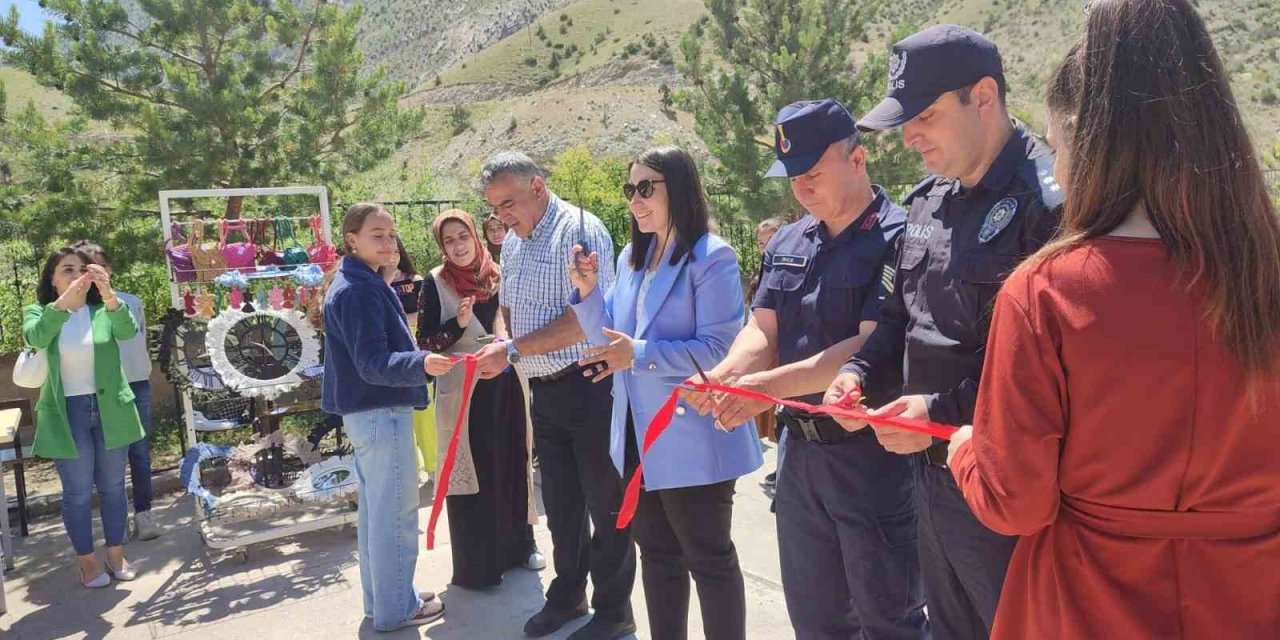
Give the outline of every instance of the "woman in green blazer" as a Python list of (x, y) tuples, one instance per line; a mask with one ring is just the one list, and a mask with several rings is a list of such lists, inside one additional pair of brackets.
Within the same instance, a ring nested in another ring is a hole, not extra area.
[[(108, 586), (111, 575), (120, 580), (134, 580), (135, 574), (125, 561), (122, 545), (126, 534), (127, 516), (125, 473), (128, 445), (145, 436), (131, 389), (123, 372), (117, 342), (134, 336), (139, 331), (130, 311), (115, 295), (106, 270), (80, 251), (66, 246), (50, 255), (45, 263), (37, 291), (38, 303), (24, 309), (23, 338), (28, 345), (46, 352), (49, 370), (36, 406), (37, 426), (33, 451), (38, 456), (53, 459), (63, 487), (62, 518), (78, 558), (82, 585), (92, 588)], [(92, 524), (92, 494), (95, 484), (100, 495), (100, 512), (105, 534), (107, 563), (104, 571), (95, 557)]]

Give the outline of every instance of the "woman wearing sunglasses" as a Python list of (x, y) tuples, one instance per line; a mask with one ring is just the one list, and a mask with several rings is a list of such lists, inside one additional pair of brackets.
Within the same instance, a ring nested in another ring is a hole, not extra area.
[[(598, 255), (575, 246), (569, 271), (577, 291), (570, 303), (591, 344), (582, 365), (604, 364), (605, 369), (587, 369), (597, 382), (613, 376), (612, 460), (619, 473), (629, 473), (637, 466), (647, 427), (674, 387), (696, 373), (696, 365), (709, 370), (723, 358), (741, 326), (744, 302), (736, 254), (725, 241), (708, 233), (709, 213), (696, 165), (688, 153), (672, 146), (644, 151), (629, 167), (629, 181), (623, 188), (632, 213), (631, 240), (619, 255), (617, 283), (606, 293), (597, 286)], [(644, 488), (632, 526), (639, 548), (652, 637), (659, 640), (686, 638), (690, 573), (697, 585), (707, 639), (739, 640), (745, 637), (745, 600), (743, 580), (730, 530), (735, 479), (762, 466), (762, 457), (754, 422), (717, 431), (713, 416), (701, 416), (680, 406), (664, 436), (644, 456)]]

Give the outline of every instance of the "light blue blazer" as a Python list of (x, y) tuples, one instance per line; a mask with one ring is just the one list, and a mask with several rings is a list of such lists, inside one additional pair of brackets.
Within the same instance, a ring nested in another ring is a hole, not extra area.
[[(704, 370), (709, 370), (723, 360), (742, 325), (744, 301), (736, 253), (724, 240), (707, 234), (675, 265), (668, 264), (674, 243), (666, 251), (648, 289), (643, 306), (637, 302), (645, 272), (632, 270), (629, 263), (632, 246), (624, 247), (619, 256), (615, 287), (603, 295), (598, 287), (582, 301), (575, 290), (569, 301), (582, 328), (592, 346), (607, 344), (604, 326), (635, 338), (635, 361), (632, 368), (612, 375), (614, 401), (611, 425), (610, 457), (621, 475), (624, 471), (626, 412), (629, 406), (634, 419), (637, 451), (641, 450), (649, 423), (676, 386), (697, 373), (685, 350), (692, 352)], [(701, 416), (681, 400), (670, 426), (643, 459), (646, 491), (713, 484), (742, 476), (760, 467), (763, 461), (757, 430), (753, 419), (728, 433), (715, 429), (713, 416)]]

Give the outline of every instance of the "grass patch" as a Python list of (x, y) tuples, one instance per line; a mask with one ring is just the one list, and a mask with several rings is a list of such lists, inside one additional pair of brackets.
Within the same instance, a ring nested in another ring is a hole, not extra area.
[[(544, 16), (537, 21), (469, 58), (465, 68), (460, 64), (443, 71), (440, 76), (444, 85), (468, 83), (495, 82), (535, 88), (544, 76), (560, 77), (573, 75), (611, 61), (631, 43), (639, 47), (647, 33), (659, 41), (665, 37), (673, 48), (690, 25), (705, 12), (702, 0), (654, 0), (646, 3), (636, 0), (585, 0)], [(559, 55), (558, 74), (549, 73), (552, 51), (574, 50), (573, 56)], [(537, 65), (525, 62), (532, 57)]]

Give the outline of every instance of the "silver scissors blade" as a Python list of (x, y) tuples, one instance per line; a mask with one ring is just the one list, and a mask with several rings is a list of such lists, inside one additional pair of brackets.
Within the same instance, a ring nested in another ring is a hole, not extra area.
[(704, 384), (711, 384), (703, 369), (700, 365), (696, 358), (688, 347), (685, 347), (685, 351), (693, 365), (700, 378)]

